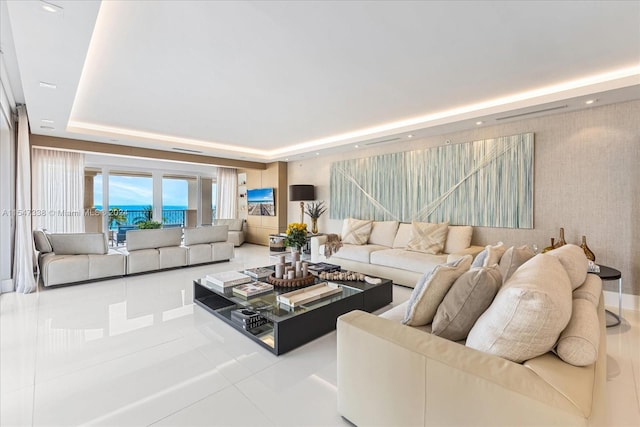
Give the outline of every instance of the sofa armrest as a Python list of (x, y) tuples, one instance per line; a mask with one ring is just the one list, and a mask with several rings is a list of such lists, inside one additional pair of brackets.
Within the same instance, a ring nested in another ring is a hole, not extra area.
[(484, 353), (401, 324), (360, 311), (353, 311), (340, 317), (337, 323), (337, 358), (338, 408), (340, 414), (357, 425), (528, 425), (532, 423), (542, 425), (585, 425), (585, 417), (569, 400), (527, 367)]
[(483, 250), (484, 250), (484, 247), (480, 246), (475, 246), (473, 245), (461, 251), (451, 254), (449, 254), (447, 259), (447, 263), (455, 261), (467, 255), (472, 255), (475, 259), (475, 256)]
[(320, 246), (326, 243), (327, 239), (327, 235), (320, 235), (311, 237), (310, 242), (311, 258), (311, 262), (320, 262), (326, 260), (323, 254), (320, 253)]

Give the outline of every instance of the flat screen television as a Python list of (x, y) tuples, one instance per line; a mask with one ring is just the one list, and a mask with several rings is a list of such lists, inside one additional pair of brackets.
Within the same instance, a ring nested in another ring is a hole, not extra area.
[(274, 188), (259, 188), (257, 189), (248, 189), (247, 191), (248, 215), (266, 216), (276, 216), (275, 209)]

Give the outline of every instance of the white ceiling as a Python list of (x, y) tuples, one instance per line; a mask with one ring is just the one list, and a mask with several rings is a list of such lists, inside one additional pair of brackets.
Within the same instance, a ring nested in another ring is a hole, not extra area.
[[(2, 18), (2, 54), (17, 100), (24, 96), (33, 133), (168, 150), (176, 148), (199, 151), (207, 155), (263, 161), (291, 159), (305, 155), (351, 149), (355, 143), (399, 137), (409, 132), (418, 135), (473, 127), (479, 119), (485, 126), (502, 116), (567, 105), (562, 111), (586, 108), (585, 99), (598, 97), (597, 105), (640, 98), (640, 1), (562, 2), (411, 2), (391, 1), (347, 2), (89, 1), (51, 1), (58, 13), (45, 12), (42, 1), (2, 1), (1, 13), (9, 15), (10, 31)], [(55, 83), (56, 89), (41, 87), (40, 82)]]

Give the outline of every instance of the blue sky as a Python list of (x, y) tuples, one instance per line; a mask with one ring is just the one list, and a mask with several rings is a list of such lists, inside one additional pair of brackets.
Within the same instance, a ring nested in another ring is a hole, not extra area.
[[(114, 176), (109, 176), (109, 203), (111, 206), (118, 205), (136, 205), (145, 206), (152, 205), (153, 201), (153, 189), (152, 178), (148, 177)], [(188, 185), (186, 180), (178, 179), (163, 179), (163, 205), (168, 206), (182, 206), (186, 207), (188, 204)], [(102, 206), (102, 175), (97, 175), (94, 179), (94, 205)]]

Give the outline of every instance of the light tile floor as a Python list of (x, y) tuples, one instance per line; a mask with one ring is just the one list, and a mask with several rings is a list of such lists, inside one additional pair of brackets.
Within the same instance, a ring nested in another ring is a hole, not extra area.
[[(50, 425), (63, 426), (77, 425), (252, 426), (350, 425), (336, 412), (336, 338), (335, 331), (277, 358), (192, 303), (192, 280), (215, 271), (238, 270), (270, 263), (266, 247), (246, 244), (236, 250), (236, 257), (231, 262), (45, 290), (27, 295), (13, 293), (0, 295), (0, 426)], [(622, 326), (608, 329), (608, 393), (610, 426), (640, 426), (640, 313), (626, 310)], [(410, 289), (395, 286), (393, 306), (409, 299)]]

